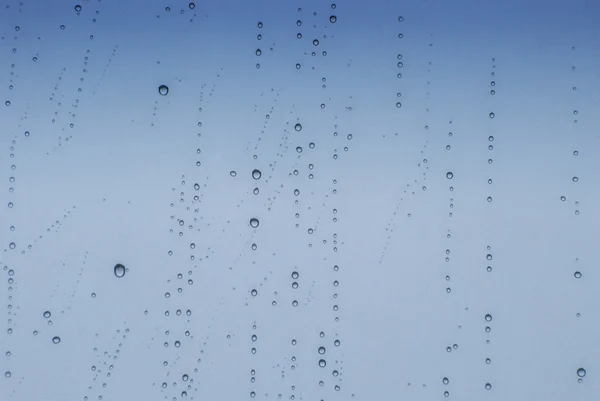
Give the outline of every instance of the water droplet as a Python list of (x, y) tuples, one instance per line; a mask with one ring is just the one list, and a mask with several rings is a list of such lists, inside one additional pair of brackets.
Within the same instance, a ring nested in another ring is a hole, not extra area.
[(326, 361), (324, 359), (320, 359), (322, 360), (319, 360), (319, 365), (322, 369), (323, 368), (326, 366)]
[(487, 390), (491, 390), (492, 387), (490, 383), (486, 383), (485, 385), (485, 389)]
[(116, 277), (121, 278), (125, 275), (125, 266), (121, 264), (116, 264), (114, 267), (114, 273)]
[(236, 171), (232, 170), (230, 172), (230, 176), (235, 177), (237, 175)]
[(573, 182), (578, 182), (578, 178), (579, 177), (575, 176), (572, 178)]
[(446, 174), (446, 178), (448, 179), (452, 179), (453, 177), (453, 173), (451, 172), (447, 172)]
[(258, 28), (262, 28), (263, 27), (263, 23), (262, 22), (258, 22), (258, 25), (257, 23)]
[(76, 10), (74, 11), (80, 12), (82, 10), (82, 6), (80, 5), (75, 5), (74, 9)]
[(256, 228), (259, 226), (259, 220), (256, 218), (252, 218), (251, 220), (250, 218), (250, 223), (251, 227)]
[(582, 273), (578, 271), (577, 270), (574, 274), (574, 277), (578, 279), (582, 277)]
[(257, 291), (256, 289), (252, 289), (251, 291), (251, 295), (254, 297), (255, 296), (257, 296)]
[(492, 320), (492, 316), (490, 314), (486, 314), (485, 316), (485, 320), (487, 321), (491, 321)]
[(56, 336), (52, 338), (52, 342), (55, 344), (57, 344), (61, 342), (61, 341), (60, 337)]
[(252, 177), (256, 180), (260, 179), (262, 174), (261, 174), (260, 170), (256, 169), (255, 168), (252, 172)]
[(449, 379), (446, 377), (443, 378), (443, 383), (444, 385), (448, 385), (449, 383)]
[(326, 350), (325, 347), (322, 346), (318, 348), (318, 353), (322, 355), (325, 354)]
[(190, 2), (188, 6), (189, 6), (190, 9), (194, 9), (195, 8), (195, 4), (194, 2)]
[(489, 118), (492, 119), (496, 116), (495, 115), (492, 111), (490, 114), (489, 112)]
[(257, 57), (258, 56), (261, 56), (262, 52), (261, 49), (257, 49), (255, 53)]
[(316, 39), (314, 39), (312, 43), (313, 43), (314, 46), (318, 46), (319, 45), (319, 41)]
[(329, 19), (331, 23), (336, 23), (337, 19), (338, 18), (334, 15), (331, 15)]
[(165, 85), (160, 85), (158, 89), (159, 93), (159, 94), (164, 96), (168, 94), (169, 90), (169, 88)]
[(51, 312), (49, 311), (45, 311), (43, 314), (44, 318), (50, 318), (51, 316)]
[(298, 130), (298, 132), (302, 130), (303, 127), (302, 126), (300, 123), (295, 124), (295, 127), (294, 127), (297, 132)]

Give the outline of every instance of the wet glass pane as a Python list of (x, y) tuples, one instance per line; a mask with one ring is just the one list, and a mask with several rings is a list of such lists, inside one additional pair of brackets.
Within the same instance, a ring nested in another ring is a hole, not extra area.
[(418, 400), (591, 400), (600, 393), (599, 299), (600, 275), (595, 253), (600, 233), (600, 3), (591, 0), (559, 1), (484, 0), (370, 1), (120, 1), (106, 0), (58, 1), (6, 0), (0, 7), (0, 201), (0, 265), (2, 269), (0, 332), (0, 400)]

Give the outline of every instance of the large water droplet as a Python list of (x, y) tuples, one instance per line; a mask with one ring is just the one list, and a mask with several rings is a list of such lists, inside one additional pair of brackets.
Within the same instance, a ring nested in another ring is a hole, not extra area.
[(299, 123), (295, 124), (295, 127), (294, 127), (297, 132), (298, 130), (298, 132), (302, 130), (302, 125)]
[(114, 273), (116, 277), (121, 278), (125, 275), (125, 266), (121, 264), (116, 264), (114, 267)]
[(256, 218), (252, 218), (250, 221), (250, 223), (251, 227), (256, 228), (259, 226), (259, 220)]
[(164, 96), (168, 94), (169, 90), (168, 86), (164, 85), (160, 85), (158, 89), (159, 93), (160, 94)]
[(262, 174), (261, 174), (260, 170), (256, 169), (255, 168), (252, 172), (252, 177), (256, 180), (260, 179)]
[(329, 19), (331, 23), (335, 23), (337, 21), (337, 17), (335, 15), (331, 15)]
[(582, 378), (586, 376), (586, 370), (584, 368), (580, 368), (578, 369), (577, 370), (577, 375)]
[(452, 179), (453, 177), (453, 173), (451, 172), (447, 172), (446, 174), (446, 178), (448, 179)]
[(61, 342), (61, 341), (60, 337), (56, 336), (52, 338), (52, 342), (55, 344), (57, 344)]

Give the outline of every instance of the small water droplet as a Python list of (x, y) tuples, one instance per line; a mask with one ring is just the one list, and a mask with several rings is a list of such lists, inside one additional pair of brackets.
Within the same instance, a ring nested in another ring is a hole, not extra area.
[(56, 336), (52, 338), (52, 342), (55, 344), (57, 344), (61, 342), (61, 341), (60, 337)]
[(260, 179), (262, 174), (261, 174), (260, 170), (256, 169), (255, 168), (252, 172), (252, 177), (256, 180)]
[(452, 179), (453, 177), (453, 173), (451, 172), (447, 172), (446, 174), (446, 178), (448, 179)]
[(297, 132), (298, 130), (298, 132), (302, 130), (303, 127), (302, 126), (300, 123), (295, 124), (295, 127), (294, 127)]
[(158, 89), (159, 93), (159, 94), (164, 96), (168, 94), (169, 90), (168, 86), (164, 85), (160, 85)]
[(51, 316), (51, 312), (49, 311), (45, 311), (43, 314), (44, 318), (50, 318)]
[(256, 218), (252, 218), (251, 220), (250, 218), (250, 223), (251, 227), (256, 228), (259, 226), (259, 220)]
[(582, 277), (582, 273), (578, 271), (577, 270), (574, 274), (574, 277), (578, 279)]
[(74, 9), (76, 10), (74, 11), (80, 12), (82, 10), (82, 6), (80, 5), (75, 5)]
[(125, 266), (121, 264), (116, 264), (114, 267), (114, 273), (116, 277), (121, 278), (125, 275)]
[(489, 118), (492, 119), (496, 116), (495, 115), (492, 111), (490, 114), (489, 112)]
[(329, 18), (330, 22), (332, 23), (336, 23), (337, 19), (338, 18), (334, 15), (331, 15)]

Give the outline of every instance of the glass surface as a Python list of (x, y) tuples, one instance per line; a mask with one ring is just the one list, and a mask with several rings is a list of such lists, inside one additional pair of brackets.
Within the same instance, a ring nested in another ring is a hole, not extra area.
[(397, 400), (592, 400), (600, 394), (600, 274), (596, 252), (600, 231), (600, 4), (595, 0), (416, 1), (174, 1), (5, 1), (0, 7), (0, 173), (0, 265), (2, 269), (0, 332), (0, 400)]

